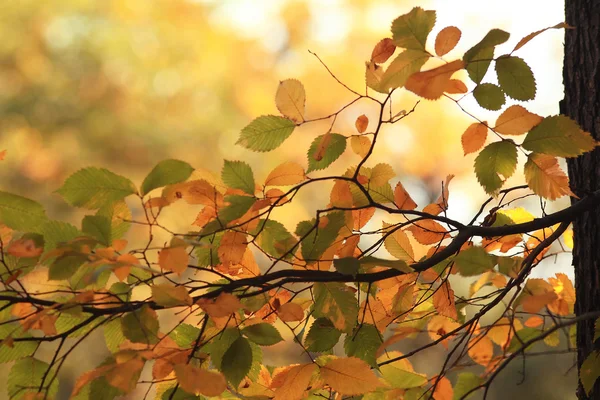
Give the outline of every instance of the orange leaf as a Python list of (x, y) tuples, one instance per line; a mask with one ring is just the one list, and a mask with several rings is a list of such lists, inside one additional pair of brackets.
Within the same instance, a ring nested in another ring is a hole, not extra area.
[(524, 325), (527, 327), (529, 327), (534, 328), (542, 325), (544, 321), (544, 320), (542, 317), (534, 315), (525, 321)]
[(159, 209), (164, 207), (170, 204), (168, 200), (166, 198), (162, 197), (152, 197), (147, 200), (144, 204), (144, 208), (153, 208), (158, 207)]
[(569, 187), (569, 182), (568, 178), (560, 168), (557, 159), (554, 157), (542, 154), (532, 153), (528, 157), (524, 170), (527, 183), (534, 193), (550, 200), (554, 200), (565, 195), (575, 196), (571, 191)]
[(216, 190), (214, 186), (213, 186), (205, 180), (193, 180), (191, 181), (185, 182), (167, 186), (163, 191), (162, 196), (167, 199), (168, 203), (171, 203), (180, 199), (184, 199), (189, 204), (193, 205), (198, 204), (212, 206), (222, 205), (223, 201), (223, 195)]
[(343, 395), (357, 395), (375, 391), (380, 385), (379, 380), (366, 362), (356, 357), (351, 357), (347, 358), (338, 358), (330, 361), (320, 369), (321, 375), (326, 384), (339, 393)]
[(218, 396), (226, 390), (227, 384), (224, 376), (220, 373), (211, 371), (188, 364), (179, 364), (174, 367), (178, 382), (182, 389), (191, 394), (200, 394), (211, 397)]
[(293, 303), (288, 302), (280, 306), (277, 310), (277, 315), (282, 321), (287, 322), (302, 321), (304, 318), (304, 310), (299, 304)]
[(449, 26), (442, 29), (438, 34), (435, 41), (435, 51), (438, 56), (442, 56), (446, 54), (454, 48), (460, 39), (461, 36), (461, 32), (459, 28), (453, 26)]
[[(427, 326), (428, 334), (432, 340), (437, 340), (441, 337), (453, 331), (460, 326), (460, 324), (446, 317), (439, 315), (434, 315), (430, 320)], [(442, 343), (446, 348), (451, 337), (451, 335), (442, 340)]]
[(312, 156), (315, 161), (321, 161), (321, 160), (324, 156), (327, 149), (332, 139), (332, 136), (331, 132), (326, 133), (328, 134), (323, 135), (315, 151)]
[(371, 146), (371, 142), (369, 138), (365, 136), (352, 136), (350, 142), (353, 152), (363, 158), (366, 156)]
[(453, 389), (452, 385), (450, 381), (447, 377), (441, 377), (437, 383), (435, 390), (433, 394), (433, 400), (452, 400), (454, 395)]
[(392, 39), (388, 38), (384, 38), (376, 44), (372, 52), (371, 59), (372, 62), (380, 64), (380, 63), (384, 63), (394, 54), (396, 47)]
[(508, 135), (520, 135), (529, 131), (541, 122), (542, 122), (543, 118), (536, 114), (530, 112), (520, 105), (514, 105), (507, 108), (498, 118), (494, 130), (501, 134)]
[(488, 128), (484, 123), (473, 123), (466, 129), (461, 138), (462, 145), (463, 149), (465, 155), (475, 152), (483, 147), (486, 141)]
[(213, 220), (217, 217), (217, 213), (215, 208), (209, 206), (205, 206), (198, 214), (196, 217), (196, 220), (191, 224), (196, 226), (203, 227), (208, 223)]
[(355, 122), (355, 126), (358, 132), (361, 133), (365, 132), (368, 126), (369, 120), (367, 116), (363, 114), (359, 116)]
[(466, 85), (460, 80), (456, 79), (450, 79), (447, 84), (444, 90), (444, 92), (451, 94), (462, 94), (467, 93), (468, 89)]
[(304, 396), (306, 390), (310, 382), (312, 376), (318, 365), (310, 363), (312, 364), (303, 364), (291, 367), (290, 369), (285, 371), (285, 373), (282, 385), (275, 390), (275, 400), (301, 400)]
[(563, 22), (550, 27), (540, 30), (534, 32), (529, 34), (521, 39), (517, 44), (513, 50), (513, 52), (517, 50), (523, 46), (535, 37), (541, 33), (549, 29), (559, 29), (563, 28), (568, 29), (574, 29), (566, 23)]
[(447, 232), (440, 224), (435, 221), (427, 219), (428, 220), (420, 220), (412, 225), (408, 228), (406, 230), (410, 231), (418, 242), (425, 245), (429, 245), (438, 243), (443, 240)]
[(458, 317), (456, 307), (455, 305), (454, 292), (447, 281), (444, 281), (440, 286), (433, 294), (433, 303), (435, 308), (440, 315), (448, 317), (457, 320)]
[(303, 167), (298, 164), (294, 162), (285, 162), (276, 167), (268, 176), (265, 181), (265, 186), (279, 186), (294, 185), (304, 181), (305, 179), (305, 173)]
[(145, 363), (142, 359), (135, 357), (137, 358), (132, 358), (125, 362), (117, 364), (106, 373), (105, 376), (108, 383), (112, 386), (126, 393), (132, 392), (136, 385), (141, 371), (145, 364)]
[(366, 225), (373, 216), (376, 210), (373, 206), (368, 208), (365, 208), (357, 210), (352, 211), (353, 218), (354, 230), (359, 230)]
[(6, 249), (7, 253), (17, 257), (30, 258), (39, 256), (43, 252), (43, 248), (37, 246), (35, 242), (31, 239), (24, 239), (22, 238), (11, 242)]
[(418, 72), (409, 77), (405, 85), (406, 89), (411, 91), (419, 96), (432, 100), (439, 99), (443, 94), (453, 73), (465, 67), (463, 60), (456, 60), (431, 70)]
[(468, 353), (472, 360), (477, 363), (483, 366), (488, 365), (492, 358), (493, 354), (493, 345), (491, 341), (488, 337), (484, 336), (479, 336), (471, 339), (469, 346)]
[(417, 206), (417, 205), (408, 193), (400, 182), (398, 182), (395, 188), (394, 193), (394, 202), (398, 209), (403, 210), (414, 210)]
[(5, 156), (7, 151), (6, 149), (1, 151), (0, 152), (0, 161), (4, 160), (5, 158)]
[(353, 199), (351, 190), (348, 182), (343, 180), (336, 180), (331, 192), (330, 197), (330, 201), (332, 206), (336, 207), (347, 208), (351, 208), (353, 205)]
[(223, 263), (240, 264), (247, 246), (246, 234), (242, 232), (232, 231), (227, 231), (223, 236), (218, 249), (219, 260)]
[(423, 209), (422, 211), (433, 215), (437, 215), (444, 211), (448, 210), (449, 192), (449, 185), (454, 176), (455, 175), (451, 174), (446, 177), (445, 184), (444, 182), (442, 192), (435, 203), (430, 204)]
[(195, 303), (200, 306), (208, 315), (215, 318), (226, 317), (243, 307), (238, 298), (232, 294), (226, 293), (220, 293), (216, 299), (208, 299), (202, 298)]
[(174, 238), (172, 242), (172, 247), (168, 247), (159, 251), (159, 264), (161, 269), (174, 272), (180, 275), (187, 269), (189, 256), (186, 250), (186, 244), (180, 239)]

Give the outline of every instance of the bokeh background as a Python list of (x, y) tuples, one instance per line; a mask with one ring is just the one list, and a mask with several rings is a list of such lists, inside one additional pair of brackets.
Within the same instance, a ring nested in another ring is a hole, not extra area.
[[(298, 129), (282, 147), (271, 153), (254, 153), (234, 145), (240, 130), (258, 115), (278, 113), (273, 98), (280, 79), (299, 78), (307, 90), (307, 118), (329, 115), (351, 100), (353, 95), (336, 83), (309, 50), (315, 52), (343, 83), (364, 93), (364, 64), (377, 40), (388, 36), (391, 20), (417, 6), (437, 10), (437, 22), (429, 41), (445, 26), (456, 25), (464, 32), (458, 47), (445, 58), (459, 57), (493, 27), (510, 31), (512, 39), (499, 50), (510, 51), (522, 36), (564, 20), (561, 0), (450, 1), (382, 0), (70, 0), (53, 1), (0, 1), (0, 151), (7, 150), (0, 164), (0, 188), (44, 203), (51, 217), (78, 223), (81, 213), (70, 208), (54, 192), (72, 172), (89, 165), (106, 167), (139, 183), (158, 161), (173, 157), (219, 173), (224, 159), (249, 161), (259, 182), (281, 161), (293, 160), (306, 165), (306, 150), (313, 139), (328, 130), (328, 123), (318, 123)], [(422, 101), (413, 115), (384, 130), (372, 162), (389, 162), (419, 205), (436, 198), (446, 174), (458, 175), (452, 183), (449, 215), (465, 221), (486, 196), (471, 171), (475, 155), (463, 156), (459, 137), (472, 120), (447, 99), (436, 102)], [(492, 398), (571, 399), (576, 380), (571, 354), (563, 357), (528, 359), (524, 383), (517, 387), (514, 383), (522, 377), (520, 364), (502, 374)], [(534, 70), (538, 89), (537, 100), (526, 105), (529, 110), (545, 116), (558, 113), (558, 102), (562, 97), (562, 32), (550, 30), (517, 52)], [(277, 217), (289, 226), (310, 215), (316, 206), (326, 204), (327, 190), (310, 186), (288, 212)], [(333, 131), (351, 135), (356, 117), (364, 113), (375, 119), (374, 109), (361, 102), (339, 116)], [(66, 377), (72, 380), (82, 368), (92, 368), (104, 350), (99, 340), (79, 355), (81, 368)], [(169, 227), (182, 232), (190, 228), (196, 215), (172, 211), (167, 215)], [(468, 98), (463, 107), (484, 120), (494, 121), (498, 114), (485, 111)], [(342, 172), (359, 159), (349, 151), (332, 165), (330, 172)], [(396, 108), (410, 110), (418, 99), (412, 93), (395, 96)], [(559, 268), (570, 274), (567, 261), (537, 273), (547, 277)], [(509, 183), (517, 183), (523, 178), (519, 172)], [(565, 206), (564, 200), (549, 208)]]

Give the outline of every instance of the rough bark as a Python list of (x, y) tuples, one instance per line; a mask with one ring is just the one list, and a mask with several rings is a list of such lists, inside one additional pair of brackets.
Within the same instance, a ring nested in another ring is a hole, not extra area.
[[(566, 22), (576, 28), (565, 31), (565, 51), (563, 75), (566, 95), (561, 103), (561, 112), (577, 121), (584, 130), (591, 133), (596, 140), (600, 140), (600, 0), (565, 0)], [(600, 209), (596, 208), (580, 215), (573, 223), (574, 233), (573, 265), (575, 269), (576, 302), (575, 307), (575, 315), (583, 315), (590, 312), (600, 310)], [(581, 196), (600, 188), (600, 147), (578, 158), (568, 160), (568, 169), (572, 190), (576, 195)], [(577, 324), (577, 362), (579, 367), (591, 351), (600, 347), (600, 343), (594, 343), (594, 320), (588, 319)], [(587, 396), (580, 383), (577, 391), (578, 399), (589, 399), (600, 400), (600, 383), (596, 382), (592, 392)]]

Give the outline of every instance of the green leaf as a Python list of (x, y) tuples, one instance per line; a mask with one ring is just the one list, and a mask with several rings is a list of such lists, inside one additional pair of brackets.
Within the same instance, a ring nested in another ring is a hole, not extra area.
[(162, 400), (202, 400), (205, 398), (198, 396), (186, 392), (182, 389), (178, 387), (174, 387), (165, 391), (160, 398)]
[[(453, 400), (463, 400), (463, 396), (468, 392), (483, 383), (483, 380), (475, 374), (470, 372), (459, 373), (457, 381), (454, 387)], [(475, 393), (474, 392), (464, 399), (471, 398)]]
[[(14, 342), (11, 347), (5, 344), (0, 346), (0, 363), (5, 363), (27, 357), (33, 354), (38, 347), (38, 343), (34, 341), (23, 341), (19, 342)], [(12, 335), (15, 337), (25, 338), (32, 336), (27, 333), (22, 333), (22, 331), (19, 323), (8, 323), (4, 318), (0, 321), (3, 323), (0, 327), (0, 338), (4, 339)]]
[(223, 331), (214, 339), (209, 344), (205, 346), (206, 350), (204, 351), (211, 355), (210, 356), (212, 364), (218, 369), (222, 371), (221, 367), (223, 358), (225, 354), (231, 346), (237, 339), (241, 337), (238, 328), (228, 328)]
[(454, 261), (459, 273), (463, 276), (473, 276), (478, 275), (493, 269), (496, 263), (495, 257), (487, 253), (483, 247), (477, 246), (472, 246), (462, 251), (455, 257)]
[[(334, 133), (329, 133), (327, 134), (321, 135), (314, 139), (307, 153), (308, 161), (308, 168), (306, 172), (308, 173), (312, 171), (325, 169), (342, 155), (346, 148), (346, 137), (342, 135)], [(326, 135), (331, 135), (330, 140), (326, 148), (322, 158), (318, 161), (314, 157), (321, 142)]]
[(183, 161), (172, 159), (168, 159), (158, 163), (146, 177), (143, 182), (141, 188), (141, 196), (145, 195), (154, 189), (169, 185), (178, 183), (187, 180), (194, 170), (192, 166)]
[(517, 152), (516, 145), (511, 140), (504, 140), (499, 142), (495, 142), (488, 145), (481, 151), (475, 160), (474, 167), (477, 178), (479, 182), (487, 193), (494, 194), (514, 172), (517, 164)]
[(525, 149), (536, 152), (559, 157), (575, 157), (589, 151), (593, 150), (597, 144), (589, 133), (582, 131), (578, 124), (567, 116), (561, 115), (557, 115), (544, 118), (542, 122), (533, 128), (527, 135), (522, 145)]
[[(393, 190), (388, 182), (383, 185), (378, 187), (369, 187), (368, 192), (373, 200), (374, 202), (386, 204), (384, 203), (394, 203), (394, 197)], [(359, 194), (364, 197), (364, 194)], [(352, 186), (356, 187), (356, 185), (350, 185)]]
[(222, 181), (231, 188), (240, 189), (249, 194), (253, 195), (255, 191), (255, 183), (251, 167), (247, 163), (240, 161), (231, 161), (225, 160), (223, 169), (222, 170)]
[(333, 325), (339, 330), (346, 333), (351, 332), (356, 324), (358, 315), (358, 307), (357, 300), (353, 292), (346, 285), (339, 283), (315, 283), (313, 287), (313, 293), (315, 301), (313, 307), (315, 318), (324, 317), (332, 321)]
[(243, 216), (252, 206), (256, 202), (256, 198), (249, 196), (231, 195), (225, 197), (225, 202), (229, 204), (218, 212), (218, 219), (212, 221), (206, 225), (204, 227), (201, 232), (202, 235), (208, 235), (221, 230), (230, 222)]
[(196, 258), (197, 264), (199, 267), (203, 267), (214, 266), (220, 264), (220, 260), (218, 254), (218, 249), (223, 236), (225, 232), (219, 232), (212, 235), (206, 236), (202, 238), (199, 242), (201, 246), (195, 247), (194, 254)]
[(192, 325), (184, 323), (180, 323), (174, 330), (173, 329), (169, 335), (176, 343), (179, 347), (184, 348), (188, 348), (192, 347), (193, 343), (197, 340), (200, 334), (200, 329)]
[(482, 80), (486, 73), (493, 58), (495, 46), (503, 43), (507, 41), (510, 35), (509, 33), (498, 29), (491, 29), (481, 41), (466, 52), (463, 59), (466, 65), (466, 69), (472, 81), (479, 84)]
[(251, 325), (241, 330), (243, 334), (250, 340), (255, 343), (262, 346), (270, 346), (275, 344), (283, 340), (282, 336), (276, 328), (270, 324), (266, 323), (261, 323), (257, 324)]
[(131, 223), (126, 221), (132, 219), (131, 211), (124, 200), (120, 200), (110, 204), (108, 204), (102, 207), (96, 212), (96, 216), (103, 216), (108, 218), (111, 222), (111, 240), (122, 238), (128, 231)]
[(387, 92), (391, 89), (403, 87), (410, 76), (414, 73), (419, 72), (421, 68), (430, 57), (427, 53), (419, 50), (405, 50), (394, 59), (385, 71), (381, 79), (381, 85), (385, 92)]
[(88, 261), (88, 257), (86, 255), (78, 253), (67, 253), (59, 257), (50, 265), (48, 275), (49, 280), (66, 280), (74, 276), (81, 266)]
[(435, 23), (436, 19), (436, 13), (432, 10), (424, 10), (419, 7), (415, 7), (410, 12), (399, 17), (394, 20), (391, 27), (391, 31), (393, 35), (393, 40), (397, 47), (417, 50), (426, 51), (426, 44), (427, 38)]
[(45, 252), (54, 248), (61, 242), (68, 242), (83, 234), (74, 226), (68, 223), (54, 220), (51, 220), (44, 223), (36, 229), (37, 231), (44, 236), (44, 240)]
[[(36, 359), (32, 357), (28, 357), (17, 361), (12, 367), (8, 376), (6, 387), (8, 392), (9, 398), (15, 400), (24, 398), (26, 394), (37, 393), (47, 372), (50, 367), (47, 363)], [(52, 399), (56, 396), (58, 389), (58, 380), (53, 380), (49, 387), (47, 386), (52, 380), (46, 379), (44, 383), (43, 389), (47, 389), (47, 395)], [(50, 372), (49, 376), (52, 376)]]
[[(301, 241), (301, 253), (304, 260), (309, 261), (317, 261), (331, 245), (337, 237), (341, 228), (345, 225), (345, 216), (343, 212), (332, 212), (326, 215), (328, 222), (324, 228), (315, 228)], [(303, 229), (314, 226), (314, 222), (302, 221)], [(304, 233), (303, 233), (298, 236), (304, 236)], [(323, 215), (321, 218), (325, 218)]]
[(359, 259), (361, 266), (372, 267), (379, 266), (383, 266), (395, 269), (407, 273), (415, 272), (412, 268), (408, 266), (406, 262), (402, 260), (392, 260), (382, 259), (377, 257), (371, 256), (366, 256)]
[(505, 102), (505, 97), (503, 92), (501, 88), (495, 84), (489, 83), (484, 83), (478, 85), (473, 91), (473, 95), (480, 106), (486, 109), (491, 110), (499, 110)]
[(111, 353), (116, 353), (119, 349), (120, 345), (126, 338), (123, 332), (120, 319), (115, 319), (103, 325), (103, 331), (105, 343), (107, 347)]
[(261, 152), (265, 152), (273, 150), (281, 145), (291, 134), (296, 126), (294, 122), (286, 118), (278, 116), (269, 115), (259, 117), (254, 120), (242, 130), (239, 138), (236, 143), (248, 149)]
[(82, 221), (82, 232), (88, 235), (97, 239), (101, 243), (106, 246), (110, 246), (112, 242), (111, 232), (112, 226), (110, 219), (108, 217), (97, 215), (89, 215), (84, 217)]
[(352, 334), (347, 335), (344, 344), (347, 357), (357, 357), (363, 360), (373, 367), (377, 367), (376, 354), (378, 349), (382, 343), (382, 337), (376, 327), (371, 324), (364, 323), (364, 324), (357, 326)]
[(333, 323), (327, 318), (317, 318), (313, 323), (305, 339), (305, 346), (308, 351), (315, 352), (323, 352), (328, 351), (334, 347), (338, 342), (342, 332), (334, 327)]
[(243, 337), (238, 337), (230, 346), (223, 356), (221, 364), (221, 370), (227, 379), (233, 386), (235, 388), (237, 388), (242, 380), (249, 372), (252, 365), (252, 349), (247, 339)]
[(133, 312), (125, 314), (121, 319), (121, 326), (124, 336), (134, 343), (139, 343), (154, 344), (158, 342), (158, 335), (159, 324), (156, 312), (147, 306), (146, 305)]
[(360, 267), (360, 263), (358, 259), (354, 257), (345, 257), (338, 259), (334, 259), (334, 268), (339, 272), (346, 275), (356, 275), (358, 272)]
[(20, 231), (35, 231), (37, 227), (47, 219), (44, 208), (39, 203), (24, 197), (1, 191), (0, 192), (0, 222), (12, 229)]
[[(280, 222), (269, 219), (261, 219), (255, 232), (259, 232), (256, 238), (256, 242), (261, 249), (272, 257), (279, 258), (288, 252), (296, 243), (296, 241), (289, 231)], [(293, 257), (293, 253), (287, 255), (284, 259), (290, 259)]]
[(394, 362), (380, 367), (381, 373), (385, 380), (390, 383), (392, 387), (400, 389), (407, 389), (419, 387), (424, 385), (428, 382), (426, 376), (421, 375), (411, 371), (406, 370), (400, 362)]
[[(515, 335), (512, 339), (508, 347), (507, 352), (513, 353), (522, 349), (523, 343), (533, 340), (539, 337), (543, 333), (539, 329), (527, 327), (522, 329), (515, 332)], [(533, 343), (526, 348), (528, 348), (536, 343)]]
[(524, 60), (518, 57), (512, 56), (501, 56), (496, 61), (495, 67), (497, 74), (499, 84), (503, 91), (510, 97), (517, 100), (525, 101), (534, 99), (536, 92), (536, 85), (534, 75), (530, 68)]
[(594, 386), (595, 383), (600, 376), (600, 352), (596, 350), (590, 352), (582, 364), (579, 373), (580, 380), (585, 391), (587, 395), (589, 395)]

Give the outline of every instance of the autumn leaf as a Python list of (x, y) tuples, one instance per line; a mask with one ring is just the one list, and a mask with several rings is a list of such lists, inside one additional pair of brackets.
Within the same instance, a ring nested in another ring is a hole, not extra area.
[(567, 23), (563, 22), (541, 30), (539, 30), (531, 33), (521, 39), (515, 46), (512, 52), (516, 51), (522, 47), (538, 35), (550, 29), (559, 29), (563, 28), (568, 29), (573, 29), (573, 27), (569, 26)]
[(478, 364), (483, 366), (487, 366), (490, 362), (492, 358), (493, 354), (493, 345), (490, 339), (486, 336), (478, 336), (471, 339), (469, 343), (468, 353), (472, 360)]
[(397, 206), (399, 210), (414, 210), (417, 206), (417, 205), (408, 193), (400, 182), (398, 182), (394, 190), (394, 202), (396, 206)]
[(457, 60), (430, 70), (415, 73), (409, 77), (405, 85), (406, 89), (411, 91), (419, 96), (423, 97), (430, 100), (434, 100), (440, 98), (443, 94), (453, 74), (464, 67), (464, 62), (461, 60)]
[(452, 180), (456, 175), (451, 174), (446, 177), (445, 183), (444, 181), (443, 185), (442, 192), (436, 201), (437, 202), (427, 205), (423, 210), (423, 212), (428, 213), (433, 215), (437, 215), (447, 210), (449, 205), (449, 185)]
[(444, 281), (437, 290), (433, 293), (433, 304), (439, 315), (445, 316), (454, 319), (452, 320), (457, 320), (458, 317), (456, 307), (455, 305), (454, 292), (447, 281)]
[(389, 38), (384, 38), (377, 43), (372, 52), (371, 61), (378, 64), (384, 63), (392, 56), (395, 51), (396, 47), (393, 40)]
[(435, 51), (438, 56), (442, 56), (446, 54), (454, 48), (460, 39), (461, 36), (461, 32), (459, 28), (453, 26), (449, 26), (442, 29), (438, 34), (435, 41)]
[(371, 146), (371, 141), (368, 137), (364, 136), (352, 136), (350, 140), (352, 151), (358, 155), (363, 158), (366, 157)]
[(457, 79), (450, 79), (446, 85), (444, 92), (448, 93), (449, 94), (462, 94), (467, 93), (468, 89), (466, 85), (461, 80)]
[(17, 257), (29, 258), (36, 257), (42, 254), (43, 250), (43, 247), (39, 247), (33, 239), (20, 238), (14, 241), (10, 242), (6, 249), (6, 252), (11, 255)]
[(320, 368), (321, 376), (327, 385), (328, 385), (337, 392), (343, 395), (358, 395), (371, 392), (378, 388), (381, 385), (377, 377), (366, 362), (356, 357), (351, 357), (347, 358), (338, 358), (330, 361)]
[(348, 181), (342, 180), (336, 180), (330, 195), (330, 202), (333, 207), (350, 208), (353, 206), (353, 200), (352, 193)]
[(185, 286), (174, 286), (171, 284), (160, 284), (152, 286), (152, 300), (159, 305), (166, 307), (185, 306), (190, 306), (194, 303)]
[(536, 114), (530, 112), (520, 105), (514, 105), (509, 107), (498, 117), (494, 130), (501, 134), (508, 135), (520, 135), (529, 131), (541, 122), (542, 122), (543, 118)]
[(226, 317), (243, 307), (238, 298), (231, 294), (222, 292), (219, 296), (214, 299), (201, 298), (195, 303), (199, 306), (209, 315), (215, 318)]
[(301, 82), (295, 79), (286, 79), (288, 80), (281, 81), (277, 90), (275, 99), (276, 105), (281, 114), (290, 119), (298, 123), (304, 121), (305, 104), (306, 98), (304, 87)]
[(239, 264), (243, 257), (247, 247), (246, 233), (231, 230), (225, 233), (222, 238), (217, 252), (219, 256), (219, 259), (222, 263)]
[[(396, 229), (391, 233), (385, 233), (384, 246), (389, 253), (397, 259), (406, 261), (412, 263), (416, 262), (413, 249), (408, 237), (401, 229)], [(383, 228), (388, 230), (392, 225), (385, 222), (383, 222)]]
[(524, 168), (525, 178), (528, 185), (535, 194), (550, 200), (554, 200), (565, 195), (574, 196), (569, 187), (569, 181), (567, 175), (561, 170), (556, 158), (548, 155), (533, 153), (529, 155)]
[(461, 139), (464, 155), (475, 152), (483, 147), (485, 143), (487, 137), (487, 133), (488, 129), (486, 124), (477, 122), (470, 125), (462, 135)]
[(227, 389), (227, 383), (224, 377), (221, 373), (211, 371), (188, 364), (177, 364), (174, 368), (177, 377), (177, 381), (183, 390), (192, 394), (200, 394), (211, 397), (218, 396)]
[(274, 400), (301, 400), (304, 396), (313, 374), (317, 368), (316, 364), (310, 363), (312, 364), (304, 364), (293, 366), (285, 372), (285, 377), (281, 386), (276, 389)]
[(265, 181), (265, 186), (281, 186), (294, 185), (303, 182), (305, 179), (305, 175), (304, 168), (298, 164), (294, 162), (284, 162), (270, 172)]
[(285, 322), (289, 322), (302, 321), (304, 318), (304, 309), (298, 304), (289, 302), (280, 306), (277, 310), (277, 315), (281, 320)]
[(405, 230), (407, 230), (412, 233), (416, 240), (420, 243), (424, 245), (429, 245), (438, 243), (446, 237), (447, 231), (440, 224), (435, 221), (429, 219), (425, 219), (414, 223)]
[(159, 253), (159, 264), (161, 269), (174, 272), (178, 274), (182, 274), (187, 269), (189, 257), (186, 248), (186, 243), (182, 240), (174, 236), (170, 247), (163, 248)]
[(369, 182), (369, 186), (373, 188), (377, 188), (389, 182), (389, 180), (393, 178), (395, 174), (392, 167), (388, 164), (383, 163), (379, 163), (372, 168)]
[(357, 118), (355, 122), (355, 126), (358, 132), (361, 133), (365, 132), (368, 126), (369, 120), (367, 116), (363, 114)]

